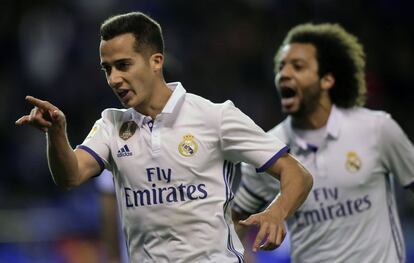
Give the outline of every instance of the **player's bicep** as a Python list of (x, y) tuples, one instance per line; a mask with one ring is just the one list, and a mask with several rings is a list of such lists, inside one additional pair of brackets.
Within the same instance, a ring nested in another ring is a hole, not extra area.
[(78, 163), (78, 167), (80, 175), (80, 178), (81, 182), (84, 182), (90, 178), (99, 175), (102, 170), (101, 167), (97, 161), (91, 154), (84, 150), (80, 148), (78, 148), (74, 150)]

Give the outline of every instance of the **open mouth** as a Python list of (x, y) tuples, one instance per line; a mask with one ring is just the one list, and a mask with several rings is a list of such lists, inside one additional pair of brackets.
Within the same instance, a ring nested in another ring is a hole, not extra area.
[(121, 90), (117, 92), (118, 96), (121, 98), (125, 97), (127, 95), (128, 91), (129, 90)]
[(296, 95), (296, 91), (290, 88), (286, 87), (282, 87), (280, 90), (280, 96), (285, 99), (291, 98), (295, 96)]
[(281, 104), (284, 109), (288, 109), (292, 108), (295, 104), (297, 93), (297, 91), (289, 87), (283, 86), (285, 87), (280, 87), (279, 92), (281, 99)]

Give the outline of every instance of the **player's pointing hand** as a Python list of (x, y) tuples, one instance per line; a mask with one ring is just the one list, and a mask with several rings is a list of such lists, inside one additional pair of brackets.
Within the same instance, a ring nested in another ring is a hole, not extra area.
[(47, 101), (44, 101), (31, 96), (26, 96), (25, 100), (34, 106), (29, 115), (25, 115), (18, 119), (15, 123), (20, 126), (27, 124), (31, 125), (45, 132), (52, 131), (56, 131), (61, 129), (65, 129), (66, 121), (64, 113), (55, 106)]

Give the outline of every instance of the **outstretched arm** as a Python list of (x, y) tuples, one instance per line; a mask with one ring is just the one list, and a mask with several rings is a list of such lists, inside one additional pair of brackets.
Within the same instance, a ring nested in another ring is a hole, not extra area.
[(46, 133), (47, 139), (47, 152), (49, 168), (56, 184), (66, 189), (69, 189), (80, 184), (89, 178), (99, 173), (100, 168), (97, 162), (89, 154), (82, 150), (73, 150), (68, 141), (66, 129), (66, 119), (64, 113), (55, 106), (48, 102), (27, 95), (25, 100), (34, 106), (29, 115), (24, 115), (16, 121), (16, 125), (30, 125), (39, 129)]
[[(313, 185), (313, 179), (309, 172), (294, 158), (289, 154), (285, 154), (272, 165), (267, 172), (280, 180), (280, 192), (268, 207), (262, 212), (252, 215), (245, 220), (239, 222), (243, 226), (255, 225), (259, 225), (259, 230), (253, 245), (253, 251), (257, 251), (258, 248), (265, 250), (269, 250), (274, 249), (280, 246), (286, 234), (286, 231), (284, 223), (285, 219), (291, 215), (302, 205)], [(242, 227), (238, 232), (243, 235)]]

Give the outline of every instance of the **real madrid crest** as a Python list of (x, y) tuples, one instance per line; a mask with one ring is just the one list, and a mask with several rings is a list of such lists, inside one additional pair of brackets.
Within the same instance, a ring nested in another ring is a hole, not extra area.
[(189, 134), (183, 136), (183, 140), (179, 143), (178, 148), (180, 154), (185, 157), (190, 157), (196, 154), (198, 149), (198, 145), (193, 135)]
[(345, 165), (347, 170), (352, 173), (355, 173), (361, 169), (362, 163), (361, 159), (360, 158), (355, 151), (351, 151), (347, 153), (346, 165), (345, 163)]
[(119, 132), (119, 137), (123, 139), (124, 140), (126, 140), (133, 136), (137, 128), (137, 124), (133, 121), (127, 121), (122, 124), (120, 129)]

